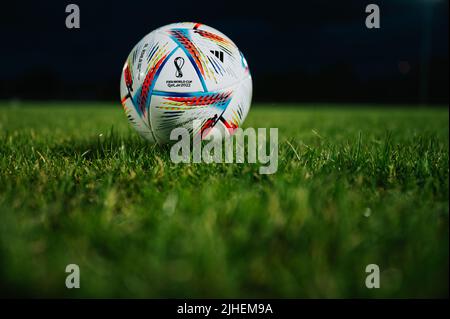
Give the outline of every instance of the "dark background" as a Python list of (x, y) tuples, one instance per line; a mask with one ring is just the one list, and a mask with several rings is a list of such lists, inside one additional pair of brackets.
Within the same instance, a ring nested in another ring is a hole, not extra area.
[[(448, 0), (408, 0), (282, 1), (258, 2), (214, 0), (206, 1), (74, 1), (6, 1), (1, 4), (0, 25), (1, 50), (0, 99), (61, 100), (119, 100), (119, 81), (123, 63), (134, 45), (145, 35), (160, 26), (179, 21), (196, 21), (209, 25), (223, 32), (235, 42), (247, 58), (254, 81), (254, 102), (277, 102), (398, 103), (411, 105), (432, 104), (448, 105), (449, 66), (448, 61)], [(65, 8), (70, 2), (79, 5), (81, 12), (81, 29), (67, 29), (65, 25)], [(365, 7), (371, 3), (379, 4), (381, 11), (381, 29), (367, 29)]]

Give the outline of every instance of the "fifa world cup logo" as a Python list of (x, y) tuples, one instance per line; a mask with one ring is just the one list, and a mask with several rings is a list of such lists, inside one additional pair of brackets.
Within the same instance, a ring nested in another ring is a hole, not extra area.
[(176, 71), (175, 76), (178, 78), (184, 77), (183, 76), (182, 70), (181, 70), (183, 66), (185, 61), (184, 60), (182, 57), (178, 57), (174, 60), (174, 64), (176, 68)]

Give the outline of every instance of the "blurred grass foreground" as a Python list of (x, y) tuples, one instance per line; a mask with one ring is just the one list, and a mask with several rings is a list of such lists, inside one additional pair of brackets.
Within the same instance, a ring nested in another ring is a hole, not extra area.
[[(129, 126), (121, 108), (108, 105), (56, 103), (51, 105), (23, 104), (16, 107), (0, 104), (0, 295), (6, 296), (53, 297), (258, 297), (322, 298), (367, 297), (448, 297), (449, 208), (448, 187), (449, 170), (448, 109), (370, 108), (338, 108), (272, 105), (252, 108), (244, 127), (279, 127), (279, 168), (275, 175), (260, 175), (256, 164), (175, 164), (170, 161), (168, 149), (147, 144)], [(65, 286), (67, 264), (78, 264), (81, 272), (81, 288), (68, 290)], [(366, 289), (365, 266), (376, 263), (381, 270), (380, 289)]]

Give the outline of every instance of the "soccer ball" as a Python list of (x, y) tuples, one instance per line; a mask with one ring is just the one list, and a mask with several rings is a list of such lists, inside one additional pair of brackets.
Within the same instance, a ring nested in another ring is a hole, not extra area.
[(247, 63), (243, 55), (230, 39), (215, 29), (199, 23), (175, 23), (157, 29), (145, 36), (133, 49), (126, 60), (121, 77), (121, 101), (127, 116), (132, 125), (143, 137), (152, 142), (163, 144), (171, 142), (170, 133), (174, 128), (185, 127), (192, 135), (196, 135), (203, 139), (210, 135), (230, 136), (244, 121), (250, 108), (252, 92), (252, 81)]

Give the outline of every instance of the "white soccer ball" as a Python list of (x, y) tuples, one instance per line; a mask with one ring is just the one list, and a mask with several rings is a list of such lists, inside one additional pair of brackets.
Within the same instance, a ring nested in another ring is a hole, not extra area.
[(247, 63), (243, 55), (232, 41), (219, 31), (199, 23), (175, 23), (157, 29), (147, 35), (134, 47), (125, 63), (121, 78), (121, 101), (127, 116), (135, 129), (147, 140), (162, 144), (170, 142), (170, 133), (174, 128), (185, 127), (193, 135), (198, 134), (202, 138), (219, 133), (225, 137), (231, 135), (236, 128), (241, 126), (246, 117), (250, 107), (252, 92), (252, 81)]

